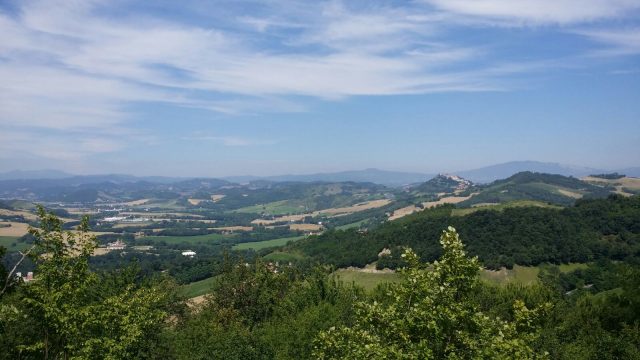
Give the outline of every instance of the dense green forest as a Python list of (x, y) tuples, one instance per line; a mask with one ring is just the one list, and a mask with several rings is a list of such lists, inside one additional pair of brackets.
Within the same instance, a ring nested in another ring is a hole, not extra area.
[[(0, 268), (1, 279), (6, 279), (0, 294), (0, 359), (108, 358), (113, 359), (367, 359), (371, 358), (462, 359), (640, 359), (640, 270), (637, 247), (639, 199), (613, 196), (607, 199), (579, 201), (574, 207), (563, 209), (505, 209), (501, 211), (478, 211), (465, 216), (453, 216), (451, 207), (442, 207), (387, 224), (371, 232), (337, 231), (309, 239), (292, 247), (315, 257), (310, 244), (334, 244), (349, 257), (369, 245), (414, 247), (415, 252), (403, 247), (398, 261), (404, 266), (399, 283), (382, 284), (370, 293), (330, 275), (332, 269), (316, 261), (279, 265), (237, 256), (221, 256), (218, 264), (200, 263), (201, 268), (216, 268), (218, 274), (205, 301), (196, 305), (179, 295), (176, 278), (167, 272), (140, 272), (140, 267), (120, 259), (119, 267), (92, 269), (89, 257), (97, 242), (86, 233), (88, 222), (83, 220), (78, 233), (65, 232), (58, 217), (40, 210), (40, 229), (30, 230), (34, 241), (28, 256), (36, 267), (35, 281), (25, 282), (7, 274), (11, 269)], [(578, 270), (563, 274), (552, 264), (544, 266), (535, 285), (492, 285), (479, 280), (480, 266), (491, 252), (504, 255), (513, 250), (515, 263), (529, 251), (533, 263), (546, 260), (535, 246), (551, 251), (559, 263), (571, 248), (597, 260)], [(571, 247), (576, 238), (588, 251)], [(326, 264), (341, 258), (326, 256)], [(525, 240), (540, 238), (538, 246)], [(419, 246), (434, 235), (429, 246)], [(459, 227), (459, 232), (449, 227), (448, 222)], [(501, 248), (497, 243), (512, 238)]]
[(484, 265), (489, 268), (511, 267), (515, 264), (532, 265), (552, 263), (587, 262), (603, 258), (619, 260), (640, 254), (640, 197), (636, 196), (630, 198), (613, 195), (605, 199), (579, 200), (574, 206), (560, 209), (536, 207), (517, 207), (500, 210), (479, 210), (463, 216), (456, 215), (454, 206), (448, 205), (423, 211), (392, 222), (388, 222), (373, 231), (365, 232), (354, 230), (332, 231), (297, 242), (290, 247), (289, 251), (302, 253), (324, 264), (332, 264), (337, 267), (356, 266), (360, 267), (378, 260), (378, 253), (385, 248), (391, 249), (391, 255), (381, 258), (378, 266), (394, 268), (403, 263), (400, 257), (403, 247), (411, 247), (425, 261), (433, 261), (442, 253), (438, 243), (439, 231), (449, 225), (456, 227), (465, 239), (470, 253), (478, 256)]

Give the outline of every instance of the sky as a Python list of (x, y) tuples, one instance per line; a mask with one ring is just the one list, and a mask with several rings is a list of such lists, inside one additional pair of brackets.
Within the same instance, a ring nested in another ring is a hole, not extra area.
[(0, 0), (0, 171), (54, 169), (80, 174), (123, 173), (138, 175), (190, 176), (266, 175), (323, 172), (372, 168), (430, 173), (470, 169), (513, 160), (537, 160), (607, 169), (640, 166), (640, 0), (427, 0), (405, 1), (254, 1)]

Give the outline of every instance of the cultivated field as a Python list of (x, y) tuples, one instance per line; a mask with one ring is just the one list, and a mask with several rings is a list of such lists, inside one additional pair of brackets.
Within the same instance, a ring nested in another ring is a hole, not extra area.
[(20, 237), (28, 233), (28, 224), (24, 223), (14, 222), (0, 222), (0, 224), (7, 225), (11, 226), (6, 226), (0, 227), (0, 236), (15, 237)]
[(444, 197), (439, 199), (435, 201), (427, 202), (422, 203), (423, 208), (420, 208), (414, 205), (409, 206), (395, 210), (393, 214), (389, 218), (389, 220), (395, 220), (419, 211), (430, 208), (440, 205), (447, 204), (456, 204), (466, 200), (477, 194), (475, 193), (468, 196), (454, 196)]
[(236, 231), (245, 232), (252, 231), (253, 229), (253, 227), (249, 226), (228, 226), (224, 227), (220, 227), (210, 228), (214, 230), (226, 231), (230, 231), (232, 232)]
[(37, 220), (37, 216), (34, 214), (27, 211), (18, 210), (14, 210), (0, 209), (0, 215), (9, 216), (23, 216), (25, 219), (30, 221)]
[(618, 179), (605, 179), (594, 177), (585, 177), (581, 180), (597, 185), (604, 186), (611, 186), (615, 187), (616, 193), (627, 196), (634, 195), (630, 193), (623, 190), (626, 188), (635, 191), (640, 191), (640, 178), (630, 177), (625, 177)]
[(313, 224), (293, 224), (289, 225), (290, 230), (295, 231), (319, 231), (323, 229), (323, 225)]
[(227, 195), (211, 195), (211, 200), (214, 202), (216, 202), (224, 198)]
[(379, 200), (374, 200), (361, 203), (347, 207), (333, 208), (325, 209), (303, 214), (282, 216), (271, 219), (257, 219), (252, 221), (252, 223), (260, 225), (269, 225), (281, 222), (293, 222), (300, 221), (307, 217), (314, 217), (322, 215), (335, 216), (345, 215), (366, 210), (382, 207), (391, 203), (391, 200), (385, 199), (381, 199)]
[(440, 199), (436, 201), (426, 202), (422, 203), (425, 209), (445, 204), (456, 204), (464, 201), (469, 199), (474, 196), (478, 193), (474, 193), (468, 196), (457, 196), (445, 197)]
[(361, 203), (350, 206), (349, 207), (333, 208), (320, 210), (313, 213), (319, 215), (321, 214), (326, 215), (349, 214), (385, 206), (392, 202), (391, 200), (385, 199), (380, 199), (378, 200), (374, 200)]
[(395, 210), (393, 213), (389, 218), (390, 221), (395, 220), (411, 214), (418, 211), (423, 210), (414, 205), (410, 205), (410, 206), (405, 207)]
[(558, 192), (563, 195), (566, 196), (576, 199), (579, 199), (583, 197), (583, 194), (577, 192), (571, 191), (564, 189), (557, 189)]

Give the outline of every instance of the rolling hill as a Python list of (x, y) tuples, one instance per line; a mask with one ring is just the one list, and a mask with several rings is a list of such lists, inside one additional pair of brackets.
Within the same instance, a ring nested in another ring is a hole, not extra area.
[(576, 199), (606, 197), (615, 189), (593, 185), (576, 178), (553, 174), (536, 173), (527, 171), (518, 173), (503, 180), (498, 180), (481, 188), (480, 192), (471, 198), (459, 204), (460, 207), (467, 207), (482, 204), (495, 204), (518, 200), (532, 200), (567, 206), (573, 204)]
[(425, 182), (411, 187), (410, 189), (413, 191), (426, 194), (451, 193), (455, 191), (464, 190), (472, 186), (471, 181), (465, 179), (455, 175), (444, 174), (440, 174)]

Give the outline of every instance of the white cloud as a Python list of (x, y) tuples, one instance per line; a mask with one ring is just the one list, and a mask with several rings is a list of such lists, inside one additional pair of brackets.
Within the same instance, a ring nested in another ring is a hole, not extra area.
[(468, 16), (507, 21), (511, 24), (557, 24), (562, 25), (596, 21), (609, 18), (629, 16), (629, 12), (640, 10), (640, 1), (636, 0), (422, 0), (442, 10)]
[(622, 29), (602, 29), (580, 30), (576, 30), (575, 33), (585, 36), (597, 42), (604, 44), (606, 48), (594, 51), (593, 54), (597, 55), (612, 56), (631, 55), (640, 54), (640, 28), (626, 28)]

